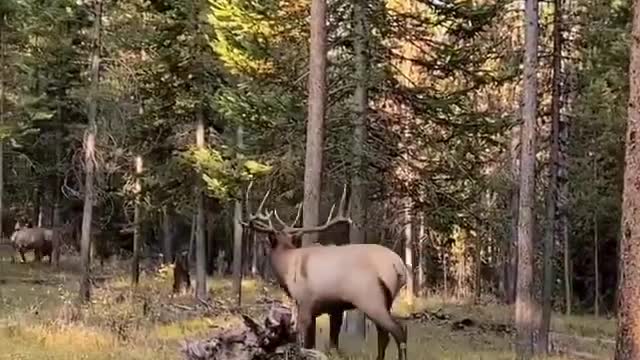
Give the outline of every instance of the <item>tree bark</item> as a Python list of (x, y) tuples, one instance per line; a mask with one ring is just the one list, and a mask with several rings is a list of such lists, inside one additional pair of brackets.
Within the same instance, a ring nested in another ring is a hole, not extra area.
[(638, 178), (640, 171), (640, 149), (637, 142), (640, 129), (640, 0), (634, 0), (634, 14), (632, 22), (629, 74), (630, 91), (629, 95), (628, 116), (625, 143), (625, 160), (622, 213), (622, 270), (622, 278), (618, 281), (620, 294), (619, 299), (618, 324), (616, 342), (615, 360), (630, 360), (640, 359), (640, 219), (637, 214), (640, 209), (640, 192)]
[(537, 353), (546, 354), (549, 350), (548, 344), (553, 292), (555, 284), (553, 258), (555, 254), (554, 246), (556, 239), (557, 230), (558, 176), (559, 136), (561, 105), (561, 72), (562, 50), (562, 0), (554, 0), (553, 55), (552, 100), (551, 129), (549, 171), (549, 187), (547, 197), (547, 226), (544, 239), (543, 262), (543, 268), (542, 317), (538, 331), (537, 344)]
[(523, 99), (522, 118), (523, 118), (521, 150), (519, 206), (518, 219), (518, 263), (515, 320), (517, 334), (516, 345), (516, 354), (518, 359), (530, 359), (533, 355), (533, 334), (536, 321), (536, 297), (532, 296), (533, 282), (533, 257), (534, 253), (533, 234), (535, 226), (534, 210), (536, 135), (537, 97), (537, 77), (538, 21), (538, 0), (525, 0), (525, 45)]
[(85, 194), (82, 223), (81, 232), (81, 261), (82, 273), (80, 281), (80, 301), (85, 302), (90, 300), (90, 279), (91, 227), (93, 211), (94, 195), (95, 149), (95, 142), (97, 130), (97, 99), (99, 87), (99, 80), (101, 37), (102, 0), (96, 0), (94, 4), (95, 17), (94, 24), (94, 45), (91, 57), (91, 85), (89, 90), (88, 109), (88, 128), (86, 132), (84, 141), (85, 183)]
[(597, 216), (595, 213), (593, 217), (594, 231), (594, 280), (595, 284), (594, 289), (594, 314), (597, 318), (600, 315), (599, 310), (600, 285), (599, 278), (599, 246), (598, 221)]
[(521, 130), (518, 124), (511, 129), (510, 158), (511, 162), (510, 166), (511, 176), (511, 200), (510, 204), (511, 214), (511, 234), (510, 238), (505, 245), (505, 257), (504, 268), (505, 276), (504, 288), (505, 301), (508, 305), (515, 303), (516, 293), (517, 265), (518, 221), (519, 193), (520, 160), (519, 162), (520, 155), (519, 146), (521, 142)]
[[(4, 126), (5, 109), (4, 108), (5, 86), (5, 72), (4, 72), (6, 64), (5, 37), (6, 14), (2, 14), (2, 18), (0, 18), (0, 126)], [(4, 203), (3, 204), (4, 190), (4, 141), (0, 138), (0, 242), (3, 242), (5, 236), (9, 234), (4, 234), (3, 229), (4, 229), (3, 225)]]
[(564, 67), (564, 71), (566, 79), (564, 87), (564, 115), (560, 116), (559, 131), (559, 141), (558, 176), (557, 180), (558, 184), (558, 223), (559, 241), (562, 245), (563, 249), (564, 292), (565, 300), (565, 311), (566, 315), (570, 315), (572, 310), (572, 284), (571, 251), (569, 235), (568, 204), (569, 199), (568, 170), (568, 155), (570, 115), (576, 94), (576, 82), (574, 68), (571, 62), (567, 62)]
[(135, 173), (136, 177), (135, 186), (135, 198), (134, 221), (133, 247), (132, 270), (132, 283), (135, 287), (139, 282), (140, 267), (139, 266), (140, 257), (141, 223), (141, 206), (140, 202), (141, 190), (141, 182), (140, 178), (142, 174), (143, 166), (143, 161), (141, 156), (135, 156)]
[[(319, 224), (320, 197), (322, 185), (322, 174), (326, 88), (327, 47), (326, 16), (326, 0), (311, 0), (310, 29), (310, 63), (308, 87), (308, 121), (307, 125), (304, 184), (303, 219), (303, 227), (311, 227)], [(311, 339), (309, 346), (315, 347), (316, 322), (314, 317), (311, 323), (308, 335)], [(318, 233), (310, 233), (303, 236), (302, 245), (306, 247), (317, 240)]]
[(404, 200), (404, 243), (405, 263), (409, 271), (409, 279), (407, 279), (406, 293), (407, 295), (407, 302), (410, 307), (413, 306), (415, 295), (413, 276), (414, 271), (413, 264), (413, 247), (412, 224), (412, 213), (413, 204), (411, 198), (407, 197)]
[[(241, 306), (241, 292), (242, 270), (242, 256), (243, 228), (241, 224), (242, 216), (242, 206), (240, 200), (236, 200), (234, 206), (234, 233), (233, 256), (233, 288), (237, 296), (237, 305)], [(243, 129), (241, 125), (237, 127), (236, 140), (237, 151), (240, 153), (243, 146)]]
[[(351, 194), (351, 218), (353, 222), (350, 228), (350, 242), (354, 244), (360, 244), (365, 242), (367, 195), (366, 172), (367, 168), (366, 153), (368, 106), (368, 71), (369, 67), (368, 52), (368, 42), (366, 22), (366, 0), (356, 0), (354, 4), (353, 15), (355, 64), (356, 72), (356, 86), (354, 94), (354, 101), (355, 113), (353, 119), (353, 143), (352, 147), (353, 163)], [(358, 310), (349, 311), (346, 318), (347, 324), (346, 331), (362, 340), (366, 339), (366, 323), (364, 313)]]
[[(312, 0), (311, 7), (310, 34), (310, 63), (308, 87), (308, 121), (307, 126), (304, 182), (303, 227), (310, 227), (319, 225), (320, 195), (322, 185), (322, 173), (325, 113), (326, 91), (326, 69), (327, 65), (326, 0)], [(303, 247), (316, 241), (318, 233), (310, 233), (303, 236)]]
[[(204, 192), (202, 188), (202, 181), (200, 181), (196, 190), (196, 208), (197, 206), (196, 223), (195, 245), (196, 251), (196, 298), (205, 299), (207, 294), (206, 273), (206, 257), (207, 253), (205, 231), (206, 222), (205, 215)], [(196, 144), (199, 149), (204, 149), (205, 145), (205, 133), (203, 109), (200, 106), (196, 111)]]
[(426, 265), (425, 242), (426, 238), (424, 218), (424, 215), (421, 211), (418, 215), (418, 267), (417, 271), (418, 279), (417, 283), (418, 287), (418, 293), (421, 297), (425, 295), (426, 285)]
[(482, 288), (482, 258), (481, 260), (482, 253), (483, 239), (482, 226), (480, 223), (479, 229), (476, 233), (475, 237), (474, 256), (474, 263), (475, 267), (474, 278), (474, 300), (476, 304), (480, 303)]

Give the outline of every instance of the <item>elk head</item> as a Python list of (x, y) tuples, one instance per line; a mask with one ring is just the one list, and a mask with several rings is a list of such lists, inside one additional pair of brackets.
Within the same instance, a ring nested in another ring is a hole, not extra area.
[[(335, 202), (332, 206), (329, 214), (323, 225), (308, 227), (300, 227), (296, 226), (300, 219), (302, 212), (302, 203), (297, 204), (297, 213), (295, 219), (289, 224), (282, 220), (276, 210), (267, 211), (263, 210), (267, 199), (271, 191), (266, 192), (256, 211), (252, 213), (249, 201), (249, 195), (254, 182), (250, 182), (245, 192), (245, 210), (248, 216), (247, 219), (240, 222), (245, 228), (250, 228), (258, 232), (267, 234), (271, 249), (278, 247), (289, 249), (300, 247), (302, 235), (306, 233), (318, 232), (329, 235), (324, 237), (320, 236), (319, 243), (331, 242), (324, 240), (332, 235), (331, 230), (339, 225), (344, 226), (348, 229), (352, 222), (350, 218), (345, 216), (346, 190), (346, 185), (344, 186), (337, 213), (335, 217), (332, 216), (336, 207)], [(339, 232), (337, 236), (345, 236), (348, 243), (348, 230), (345, 235), (343, 230), (341, 235)], [(278, 223), (278, 227), (274, 226), (272, 218)]]

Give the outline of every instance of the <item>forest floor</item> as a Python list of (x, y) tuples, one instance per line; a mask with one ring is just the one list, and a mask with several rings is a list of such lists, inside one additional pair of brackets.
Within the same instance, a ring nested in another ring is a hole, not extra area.
[[(172, 274), (162, 268), (142, 273), (138, 288), (132, 292), (126, 272), (127, 266), (107, 264), (104, 269), (96, 268), (93, 274), (95, 281), (91, 304), (83, 307), (74, 306), (79, 280), (77, 264), (70, 260), (63, 261), (60, 270), (54, 271), (46, 264), (13, 264), (0, 260), (0, 359), (93, 359), (97, 360), (116, 359), (149, 360), (180, 359), (180, 341), (186, 339), (203, 339), (214, 330), (239, 324), (239, 311), (259, 318), (268, 307), (270, 299), (288, 302), (282, 292), (267, 284), (254, 280), (244, 280), (243, 286), (243, 308), (235, 309), (229, 279), (210, 280), (209, 287), (213, 301), (209, 304), (198, 303), (189, 295), (171, 296)], [(433, 295), (417, 301), (411, 315), (400, 301), (394, 305), (394, 313), (406, 319), (409, 335), (409, 359), (443, 360), (512, 359), (513, 330), (511, 324), (514, 309), (487, 301), (479, 305)], [(552, 342), (559, 355), (547, 359), (611, 359), (614, 347), (615, 320), (582, 316), (567, 317), (554, 314)], [(345, 335), (341, 340), (343, 355), (356, 360), (375, 359), (376, 337), (372, 328), (364, 350)], [(327, 318), (319, 318), (318, 345), (323, 346), (327, 331)], [(396, 359), (395, 346), (392, 341), (386, 359)], [(331, 358), (340, 358), (334, 353)]]

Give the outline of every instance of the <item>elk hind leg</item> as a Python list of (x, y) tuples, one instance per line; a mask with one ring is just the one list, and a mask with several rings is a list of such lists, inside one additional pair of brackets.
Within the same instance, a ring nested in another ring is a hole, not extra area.
[(376, 328), (378, 337), (377, 347), (378, 345), (378, 351), (377, 360), (384, 360), (385, 355), (388, 344), (390, 339), (389, 334), (389, 332), (382, 327), (377, 325), (376, 324)]
[(342, 324), (343, 318), (343, 311), (338, 311), (330, 313), (330, 344), (332, 348), (338, 350), (340, 330)]
[[(389, 311), (392, 302), (392, 298), (390, 293), (384, 284), (380, 282), (379, 292), (370, 292), (367, 298), (354, 305), (362, 311), (376, 324), (377, 328), (379, 341), (378, 348), (379, 352), (378, 356), (378, 360), (382, 360), (388, 343), (388, 334), (381, 336), (382, 328), (393, 336), (398, 348), (398, 360), (406, 360), (406, 343), (407, 339), (405, 330), (392, 317)], [(383, 340), (381, 345), (380, 340)]]

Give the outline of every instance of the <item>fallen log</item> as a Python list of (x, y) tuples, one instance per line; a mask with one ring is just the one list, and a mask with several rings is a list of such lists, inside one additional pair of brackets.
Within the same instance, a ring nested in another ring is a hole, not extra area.
[(217, 331), (207, 339), (201, 340), (183, 341), (181, 350), (184, 360), (248, 360), (307, 359), (328, 359), (325, 355), (315, 350), (302, 349), (295, 343), (296, 339), (295, 329), (292, 312), (289, 308), (281, 304), (273, 304), (262, 326), (248, 315), (242, 315), (243, 324), (236, 328)]

